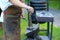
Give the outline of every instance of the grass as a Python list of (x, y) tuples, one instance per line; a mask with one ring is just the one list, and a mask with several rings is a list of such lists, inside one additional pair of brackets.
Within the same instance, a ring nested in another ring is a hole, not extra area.
[(60, 28), (54, 28), (53, 31), (53, 40), (60, 40), (60, 30), (59, 32)]
[[(28, 22), (22, 19), (21, 22), (21, 40), (24, 40), (26, 38), (25, 33), (26, 29), (28, 25), (27, 22), (28, 24)], [(60, 38), (60, 30), (59, 32), (60, 28), (58, 28), (54, 26), (53, 29), (53, 40), (59, 40)], [(46, 26), (46, 22), (44, 25), (43, 23), (40, 27), (42, 28), (40, 29), (45, 29), (47, 28), (43, 26)], [(45, 35), (45, 32), (39, 32), (39, 35)]]
[[(24, 40), (26, 36), (25, 36), (25, 32), (28, 25), (28, 21), (21, 19), (21, 40)], [(26, 19), (27, 19), (27, 16), (26, 16)], [(27, 15), (27, 14), (26, 14)]]
[(49, 7), (53, 9), (60, 9), (60, 1), (49, 1)]

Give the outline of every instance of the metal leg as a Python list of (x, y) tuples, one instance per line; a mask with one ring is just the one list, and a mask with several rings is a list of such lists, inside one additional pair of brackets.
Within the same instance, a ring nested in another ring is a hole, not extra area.
[(49, 26), (50, 28), (49, 22), (47, 22), (47, 35), (49, 38)]
[(51, 33), (50, 40), (52, 40), (52, 36), (53, 28), (53, 22), (51, 22)]
[[(47, 24), (47, 36), (48, 36), (50, 40), (52, 40), (52, 36), (53, 26), (53, 22), (51, 22), (51, 25), (48, 21)], [(50, 28), (50, 24), (51, 26), (51, 31)]]

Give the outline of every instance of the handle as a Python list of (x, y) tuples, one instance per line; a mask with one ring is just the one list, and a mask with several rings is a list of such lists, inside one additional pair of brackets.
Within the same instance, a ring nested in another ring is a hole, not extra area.
[(31, 27), (32, 25), (31, 13), (28, 12), (28, 26)]

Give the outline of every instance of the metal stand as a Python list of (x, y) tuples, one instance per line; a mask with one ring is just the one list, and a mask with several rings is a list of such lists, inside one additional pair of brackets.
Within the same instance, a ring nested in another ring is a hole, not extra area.
[[(54, 17), (50, 12), (44, 11), (44, 13), (43, 15), (43, 10), (41, 14), (40, 12), (39, 16), (37, 11), (37, 16), (36, 14), (37, 18), (37, 22), (43, 22), (47, 22), (47, 29), (45, 30), (43, 29), (39, 31), (45, 32), (44, 31), (46, 32), (46, 36), (41, 36), (41, 39), (44, 40), (52, 40), (52, 36), (53, 26)], [(41, 26), (41, 23), (40, 24)], [(44, 24), (45, 23), (43, 23), (43, 24)]]
[[(43, 40), (52, 40), (52, 35), (53, 27), (53, 23), (52, 21), (50, 25), (50, 22), (47, 22), (47, 30), (39, 30), (43, 32), (45, 31), (46, 32), (46, 36), (41, 36), (39, 37)], [(50, 27), (51, 27), (51, 28), (50, 29)]]
[(28, 19), (28, 27), (26, 31), (26, 36), (27, 36), (26, 40), (40, 40), (40, 38), (38, 36), (39, 29), (38, 24), (34, 25), (32, 25), (32, 22), (30, 13), (29, 12)]
[[(32, 22), (33, 24), (40, 24), (41, 25), (43, 23), (44, 24), (45, 22), (47, 22), (47, 29), (46, 30), (43, 30), (44, 29), (40, 30), (41, 31), (43, 32), (46, 31), (46, 36), (39, 36), (38, 33), (39, 32), (39, 26), (37, 26), (35, 25), (33, 28), (33, 29), (31, 28), (31, 30), (30, 30), (30, 28), (28, 27), (27, 31), (26, 31), (26, 36), (27, 36), (26, 40), (52, 40), (53, 22), (54, 21), (54, 18), (53, 15), (50, 12), (48, 12), (49, 8), (48, 6), (50, 6), (48, 5), (48, 0), (31, 0), (29, 2), (31, 7), (32, 6), (34, 8), (34, 13), (32, 14), (32, 16), (31, 16), (32, 18), (31, 19), (32, 19)], [(28, 17), (29, 19), (30, 17)], [(37, 11), (39, 11), (37, 12)], [(31, 30), (33, 30), (31, 31)], [(29, 34), (27, 35), (27, 34)], [(29, 20), (30, 21), (30, 20)], [(35, 29), (35, 30), (34, 30)]]

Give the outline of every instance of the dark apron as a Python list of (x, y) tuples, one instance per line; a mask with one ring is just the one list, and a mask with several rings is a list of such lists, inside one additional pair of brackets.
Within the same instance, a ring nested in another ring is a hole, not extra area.
[(20, 37), (20, 14), (21, 12), (19, 7), (13, 5), (9, 7), (4, 11), (4, 20), (3, 24), (4, 36), (4, 40), (21, 40)]

